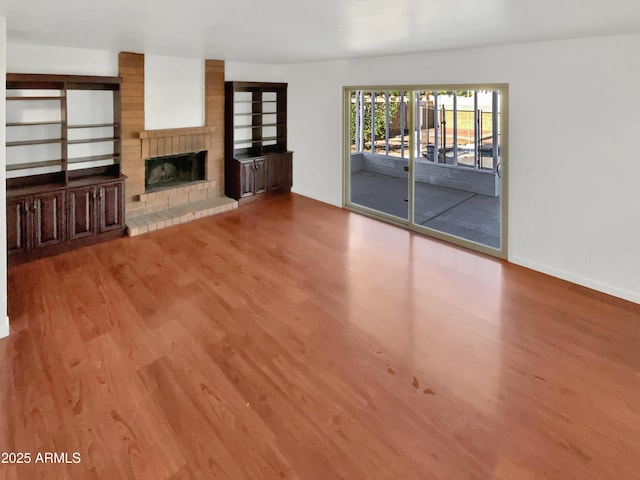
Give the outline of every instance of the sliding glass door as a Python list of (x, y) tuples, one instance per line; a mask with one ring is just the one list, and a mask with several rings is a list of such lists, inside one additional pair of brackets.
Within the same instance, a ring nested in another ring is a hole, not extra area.
[(348, 92), (349, 112), (349, 150), (348, 155), (349, 183), (347, 191), (349, 192), (348, 203), (359, 208), (369, 210), (382, 216), (391, 217), (396, 221), (408, 222), (409, 189), (408, 178), (408, 167), (410, 154), (407, 109), (410, 100), (406, 91), (374, 90), (357, 90)]
[(506, 201), (503, 194), (505, 190), (506, 114), (507, 86), (481, 86), (464, 86), (357, 88), (345, 89), (346, 156), (345, 165), (345, 206), (356, 211), (384, 219), (433, 236), (501, 257), (506, 257)]

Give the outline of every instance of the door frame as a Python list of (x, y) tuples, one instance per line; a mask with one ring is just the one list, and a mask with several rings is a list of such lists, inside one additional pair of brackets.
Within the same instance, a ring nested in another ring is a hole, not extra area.
[[(495, 257), (504, 259), (508, 258), (508, 228), (509, 164), (508, 160), (509, 150), (509, 83), (470, 84), (424, 84), (402, 85), (357, 85), (343, 86), (342, 91), (343, 117), (342, 125), (343, 143), (343, 190), (342, 206), (348, 210), (422, 234)], [(500, 92), (500, 151), (501, 155), (500, 164), (501, 247), (498, 249), (414, 223), (414, 203), (415, 123), (415, 108), (408, 108), (409, 153), (408, 162), (409, 167), (408, 178), (408, 219), (406, 220), (360, 205), (350, 203), (351, 172), (350, 165), (350, 93), (357, 90), (371, 91), (404, 90), (412, 103), (416, 92), (426, 90), (496, 90)]]

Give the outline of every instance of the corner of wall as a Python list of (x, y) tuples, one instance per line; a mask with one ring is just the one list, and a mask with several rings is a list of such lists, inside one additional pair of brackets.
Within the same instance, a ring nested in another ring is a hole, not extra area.
[(516, 255), (510, 255), (508, 261), (514, 264), (527, 268), (597, 291), (634, 303), (640, 304), (640, 292), (634, 291), (615, 285), (569, 271), (520, 256)]

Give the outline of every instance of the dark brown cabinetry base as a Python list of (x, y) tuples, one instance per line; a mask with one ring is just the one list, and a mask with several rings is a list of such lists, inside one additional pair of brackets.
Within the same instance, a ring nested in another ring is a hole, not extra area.
[(292, 165), (292, 152), (286, 152), (252, 157), (240, 156), (225, 162), (225, 195), (240, 201), (248, 201), (261, 194), (271, 194), (287, 192), (291, 191)]
[(18, 264), (35, 259), (57, 254), (75, 248), (123, 236), (125, 228), (124, 217), (124, 176), (114, 177), (95, 176), (69, 181), (67, 185), (53, 184), (14, 188), (7, 190), (7, 238), (8, 260), (10, 264)]

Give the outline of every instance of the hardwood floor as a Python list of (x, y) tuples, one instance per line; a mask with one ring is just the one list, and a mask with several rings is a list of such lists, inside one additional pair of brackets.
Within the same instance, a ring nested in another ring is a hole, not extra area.
[[(440, 243), (349, 212), (294, 195), (275, 197), (228, 213), (132, 238), (125, 238), (12, 268), (9, 273), (10, 337), (0, 340), (0, 450), (31, 453), (31, 464), (0, 464), (0, 479), (274, 479), (599, 480), (640, 478), (640, 307), (515, 266)], [(80, 452), (79, 464), (34, 463), (37, 452)]]

